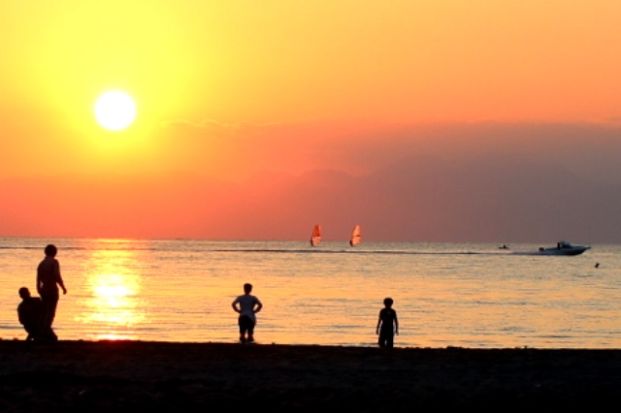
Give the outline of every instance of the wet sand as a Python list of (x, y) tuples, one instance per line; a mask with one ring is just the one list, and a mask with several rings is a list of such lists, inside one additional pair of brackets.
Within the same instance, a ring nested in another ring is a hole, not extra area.
[(396, 349), (387, 352), (374, 348), (354, 348), (350, 347), (140, 342), (92, 342), (68, 341), (45, 345), (15, 341), (0, 341), (0, 412), (51, 411), (109, 412), (116, 408), (184, 412), (238, 410), (246, 403), (249, 408), (274, 410), (316, 411), (320, 408), (342, 409), (346, 411), (411, 411), (421, 408), (488, 408), (496, 410), (521, 410), (534, 407), (586, 409), (618, 402), (621, 391), (621, 350), (552, 350), (518, 349), (481, 350), (456, 348), (442, 349)]

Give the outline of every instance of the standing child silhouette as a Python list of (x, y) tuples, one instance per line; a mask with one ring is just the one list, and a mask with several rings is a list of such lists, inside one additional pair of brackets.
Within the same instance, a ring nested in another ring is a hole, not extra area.
[(396, 311), (392, 307), (394, 302), (392, 298), (388, 297), (384, 299), (384, 308), (380, 310), (379, 317), (376, 329), (376, 334), (379, 334), (379, 338), (378, 343), (381, 348), (393, 348), (394, 342), (394, 335), (399, 333), (398, 319)]
[(240, 314), (238, 321), (240, 334), (240, 343), (251, 343), (255, 341), (253, 335), (256, 322), (256, 314), (262, 309), (263, 305), (258, 298), (250, 294), (253, 288), (251, 284), (247, 283), (244, 286), (244, 295), (240, 295), (233, 301), (232, 306), (235, 311)]

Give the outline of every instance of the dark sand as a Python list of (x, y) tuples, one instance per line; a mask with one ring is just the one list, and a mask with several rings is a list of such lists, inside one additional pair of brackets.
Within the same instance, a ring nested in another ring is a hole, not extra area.
[(276, 410), (317, 411), (321, 408), (340, 409), (347, 411), (411, 411), (421, 408), (490, 408), (497, 411), (547, 407), (592, 410), (609, 402), (616, 411), (621, 397), (621, 350), (551, 350), (517, 349), (482, 350), (466, 349), (399, 349), (384, 351), (374, 348), (358, 348), (314, 346), (257, 345), (130, 342), (62, 342), (46, 345), (14, 341), (0, 341), (0, 412), (53, 411), (110, 412), (121, 407), (138, 411), (209, 411), (240, 410), (247, 402), (248, 408)]

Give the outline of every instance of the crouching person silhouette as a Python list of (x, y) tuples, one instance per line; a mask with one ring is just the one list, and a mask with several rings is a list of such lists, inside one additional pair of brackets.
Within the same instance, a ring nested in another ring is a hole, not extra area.
[(29, 289), (25, 287), (21, 287), (18, 291), (22, 301), (17, 308), (19, 322), (23, 325), (24, 329), (28, 333), (26, 341), (57, 341), (57, 337), (51, 328), (46, 325), (45, 320), (45, 307), (40, 297), (32, 297)]

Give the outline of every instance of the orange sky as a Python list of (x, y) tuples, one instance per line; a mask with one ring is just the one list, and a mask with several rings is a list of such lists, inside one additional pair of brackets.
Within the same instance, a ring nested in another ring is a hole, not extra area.
[[(517, 141), (524, 135), (561, 140), (545, 126), (532, 133), (532, 125), (592, 125), (593, 130), (577, 127), (589, 139), (599, 136), (590, 161), (604, 169), (597, 157), (616, 149), (617, 127), (621, 118), (621, 25), (621, 1), (488, 1), (478, 0), (398, 1), (226, 1), (25, 1), (9, 0), (0, 3), (1, 62), (0, 67), (1, 188), (7, 200), (1, 208), (0, 235), (174, 236), (272, 238), (295, 238), (304, 227), (303, 239), (322, 215), (310, 207), (294, 216), (283, 202), (293, 192), (286, 184), (328, 169), (358, 178), (378, 175), (405, 156), (467, 157), (469, 145), (455, 145), (455, 139), (476, 139), (484, 125), (507, 125), (497, 133)], [(107, 133), (95, 123), (91, 107), (99, 93), (112, 88), (125, 90), (135, 98), (139, 117), (127, 131)], [(383, 238), (405, 238), (397, 223), (409, 218), (395, 213), (390, 204), (374, 204), (371, 198), (366, 216), (396, 216)], [(273, 225), (247, 230), (223, 219), (226, 215), (231, 222), (262, 221), (301, 227), (288, 231)], [(41, 203), (53, 196), (55, 222), (41, 222)], [(260, 217), (239, 206), (259, 197)], [(447, 220), (438, 218), (436, 230), (448, 239), (455, 227), (442, 227)], [(331, 186), (332, 205), (346, 192)], [(472, 238), (494, 238), (502, 234), (475, 234)], [(571, 167), (572, 153), (561, 162)], [(208, 192), (196, 204), (191, 197)]]

